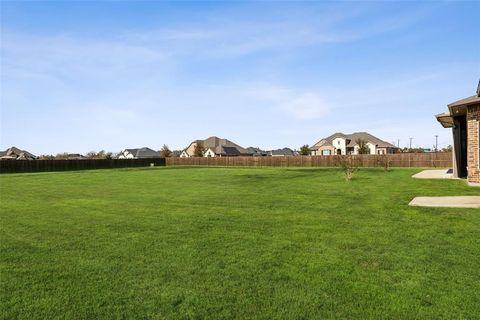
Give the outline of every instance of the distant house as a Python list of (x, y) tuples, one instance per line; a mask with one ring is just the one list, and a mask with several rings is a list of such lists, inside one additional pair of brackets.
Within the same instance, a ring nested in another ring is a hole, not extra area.
[(180, 156), (182, 152), (182, 150), (173, 150), (171, 154), (171, 157), (180, 157)]
[(291, 156), (295, 155), (295, 152), (291, 149), (286, 147), (282, 149), (270, 150), (272, 151), (267, 151), (267, 155), (272, 156)]
[(0, 159), (3, 160), (33, 160), (37, 158), (36, 156), (29, 152), (12, 146), (12, 147), (7, 149), (4, 151), (0, 151)]
[(253, 156), (267, 156), (268, 154), (268, 152), (260, 149), (261, 148), (252, 147), (248, 147), (247, 150), (252, 153)]
[(365, 141), (369, 150), (369, 154), (389, 154), (398, 152), (399, 148), (392, 144), (376, 137), (366, 132), (358, 132), (350, 134), (337, 133), (322, 139), (313, 145), (310, 149), (312, 155), (335, 155), (358, 154), (359, 147), (356, 141), (361, 140)]
[(190, 143), (188, 147), (184, 149), (180, 155), (180, 157), (191, 157), (195, 156), (195, 149), (198, 144), (201, 144), (203, 147), (203, 157), (212, 157), (235, 156), (252, 156), (253, 153), (237, 144), (227, 139), (220, 138), (213, 136), (203, 140), (196, 140)]
[(74, 153), (72, 154), (67, 154), (66, 157), (67, 160), (81, 160), (85, 159), (85, 156), (81, 155), (83, 154)]
[(123, 151), (118, 155), (118, 159), (133, 159), (152, 158), (161, 158), (160, 153), (149, 148), (145, 147), (142, 148), (128, 149), (126, 149)]
[(480, 80), (479, 82), (476, 95), (448, 104), (448, 112), (437, 115), (436, 117), (443, 127), (452, 129), (453, 139), (453, 173), (455, 177), (466, 178), (470, 184), (480, 185)]

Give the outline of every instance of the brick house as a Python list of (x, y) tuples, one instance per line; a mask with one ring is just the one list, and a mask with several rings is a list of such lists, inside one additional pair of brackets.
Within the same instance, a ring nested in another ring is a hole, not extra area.
[(454, 177), (466, 178), (469, 183), (473, 185), (480, 185), (480, 93), (480, 80), (479, 82), (476, 95), (448, 104), (449, 111), (436, 116), (437, 120), (446, 128), (452, 128), (453, 138), (453, 153)]

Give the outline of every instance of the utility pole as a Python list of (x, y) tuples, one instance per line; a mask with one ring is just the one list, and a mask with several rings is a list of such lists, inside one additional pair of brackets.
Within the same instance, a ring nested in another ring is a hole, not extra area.
[(400, 139), (397, 139), (397, 145), (398, 149), (400, 146), (399, 145)]
[(436, 140), (435, 147), (435, 152), (439, 151), (438, 150), (438, 135), (435, 135)]
[(413, 138), (412, 137), (408, 138), (410, 139), (409, 148), (411, 152), (412, 146), (412, 142)]

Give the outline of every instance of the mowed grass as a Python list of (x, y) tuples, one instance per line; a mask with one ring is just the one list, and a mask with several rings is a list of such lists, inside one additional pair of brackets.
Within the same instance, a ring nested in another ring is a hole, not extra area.
[(1, 203), (1, 299), (0, 316), (4, 319), (369, 319), (471, 319), (480, 318), (480, 209), (411, 208), (406, 205), (416, 195), (479, 195), (478, 189), (468, 187), (461, 181), (414, 180), (410, 176), (420, 170), (360, 170), (351, 182), (344, 181), (342, 173), (336, 169), (151, 168), (141, 169), (2, 175), (0, 179)]

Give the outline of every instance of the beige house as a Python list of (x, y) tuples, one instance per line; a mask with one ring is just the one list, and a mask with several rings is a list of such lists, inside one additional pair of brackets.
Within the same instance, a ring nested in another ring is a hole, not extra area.
[(0, 151), (0, 160), (33, 160), (37, 158), (36, 156), (29, 152), (25, 150), (22, 150), (13, 146), (4, 151)]
[(479, 82), (476, 95), (448, 104), (448, 112), (443, 113), (436, 116), (437, 120), (446, 128), (452, 128), (453, 138), (453, 153), (454, 177), (467, 178), (468, 182), (475, 185), (480, 185), (480, 92), (480, 82)]
[(227, 139), (220, 138), (213, 136), (203, 140), (196, 140), (191, 143), (188, 147), (184, 149), (180, 155), (180, 157), (191, 157), (195, 156), (195, 149), (199, 143), (203, 148), (203, 157), (211, 157), (234, 156), (251, 156), (254, 154), (252, 152)]
[(392, 144), (382, 140), (366, 132), (358, 132), (350, 134), (336, 133), (328, 137), (322, 139), (313, 145), (310, 149), (312, 155), (334, 155), (359, 154), (359, 146), (357, 142), (359, 140), (365, 141), (370, 154), (387, 154), (396, 153), (399, 148)]

